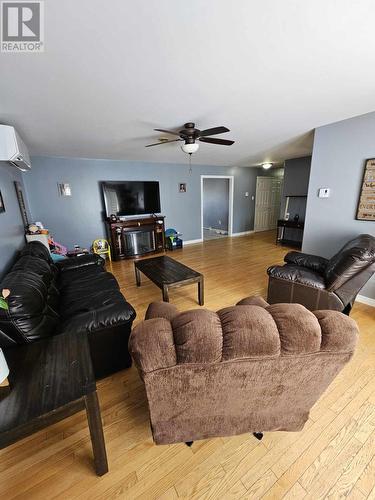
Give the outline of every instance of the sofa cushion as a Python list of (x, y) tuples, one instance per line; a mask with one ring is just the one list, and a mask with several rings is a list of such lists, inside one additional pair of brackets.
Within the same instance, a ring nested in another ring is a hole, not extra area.
[(320, 351), (321, 342), (321, 329), (318, 320), (315, 315), (300, 304), (273, 304), (266, 309), (272, 316), (277, 326), (280, 338), (281, 346), (281, 352), (285, 354), (312, 353)]
[(58, 293), (53, 283), (47, 275), (41, 276), (34, 273), (21, 270), (17, 271), (11, 271), (2, 281), (1, 288), (8, 288), (11, 292), (8, 298), (8, 302), (9, 310), (0, 309), (0, 328), (10, 338), (16, 343), (24, 343), (52, 335), (59, 323), (59, 316), (57, 311), (58, 303)]
[(22, 271), (35, 273), (54, 282), (57, 277), (57, 270), (55, 266), (44, 259), (28, 254), (20, 257), (15, 263), (12, 268), (12, 271)]
[(254, 305), (242, 305), (241, 307), (237, 306), (229, 307), (218, 311), (223, 333), (223, 339), (222, 360), (228, 360), (256, 356), (272, 356), (280, 354), (280, 341), (278, 329), (274, 320), (270, 313), (265, 308)]
[[(321, 350), (326, 351), (343, 352), (354, 351), (358, 338), (358, 330), (355, 321), (347, 316), (338, 315), (336, 311), (326, 310), (320, 310), (313, 313), (318, 319), (322, 333)], [(357, 335), (352, 335), (354, 331)]]
[(78, 333), (83, 332), (87, 332), (91, 333), (101, 329), (116, 328), (121, 325), (126, 325), (132, 322), (136, 315), (133, 308), (125, 299), (119, 290), (110, 292), (103, 292), (87, 298), (72, 306), (69, 314), (65, 315), (64, 321), (59, 329), (59, 333), (71, 332), (74, 331)]
[(178, 308), (172, 304), (164, 302), (152, 302), (148, 307), (145, 316), (145, 320), (156, 318), (164, 318), (170, 321), (179, 314)]
[(91, 293), (98, 290), (111, 290), (113, 289), (118, 290), (119, 286), (117, 281), (112, 274), (97, 268), (94, 270), (83, 268), (82, 270), (70, 271), (62, 274), (58, 281), (58, 286), (64, 298), (68, 299), (69, 295), (73, 294), (75, 300), (83, 293)]
[(68, 271), (81, 269), (84, 267), (93, 267), (97, 266), (102, 269), (104, 268), (105, 260), (97, 254), (86, 254), (84, 255), (71, 257), (57, 263), (58, 270), (62, 273)]
[(259, 306), (265, 308), (266, 308), (270, 305), (260, 296), (250, 296), (252, 297), (247, 297), (239, 301), (236, 305), (252, 305)]
[(49, 251), (46, 246), (42, 243), (38, 241), (31, 241), (33, 242), (28, 242), (20, 252), (20, 256), (30, 255), (38, 258), (42, 259), (51, 264), (53, 264), (53, 262)]
[[(134, 337), (133, 347), (130, 352), (137, 364), (143, 367), (147, 372), (170, 367), (175, 366), (177, 362), (175, 345), (172, 327), (170, 321), (162, 317), (155, 317), (141, 323), (136, 327), (140, 333)], [(159, 333), (156, 335), (146, 335), (151, 329)]]
[(107, 304), (112, 300), (116, 301), (119, 297), (124, 298), (120, 291), (116, 289), (106, 290), (88, 289), (85, 294), (79, 291), (75, 294), (72, 292), (68, 294), (63, 294), (59, 310), (60, 314), (63, 319), (79, 314), (90, 311), (94, 309), (98, 309)]
[(180, 314), (172, 319), (172, 325), (178, 363), (213, 363), (221, 360), (222, 350), (222, 334), (221, 323), (219, 317), (216, 313), (203, 309), (198, 309), (187, 311)]

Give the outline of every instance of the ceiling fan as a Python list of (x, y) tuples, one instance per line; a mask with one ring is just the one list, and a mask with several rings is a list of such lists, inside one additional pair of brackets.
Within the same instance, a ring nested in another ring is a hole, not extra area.
[(161, 140), (157, 143), (147, 145), (146, 147), (150, 147), (172, 142), (185, 141), (181, 148), (185, 153), (190, 154), (194, 153), (199, 149), (199, 145), (196, 141), (204, 142), (214, 144), (230, 146), (235, 142), (233, 141), (224, 139), (209, 137), (208, 136), (229, 132), (229, 129), (223, 126), (202, 130), (195, 128), (195, 123), (190, 122), (185, 124), (183, 130), (176, 131), (161, 129), (153, 129), (156, 131), (171, 134), (179, 137), (178, 139), (166, 140)]

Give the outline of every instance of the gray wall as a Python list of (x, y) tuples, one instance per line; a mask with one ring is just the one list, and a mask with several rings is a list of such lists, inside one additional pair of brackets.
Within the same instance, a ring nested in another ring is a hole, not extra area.
[(5, 162), (0, 162), (0, 189), (3, 199), (6, 212), (0, 213), (0, 277), (5, 273), (12, 262), (17, 250), (25, 243), (23, 223), (14, 185), (14, 181), (20, 181), (23, 185), (21, 171)]
[[(359, 221), (355, 220), (358, 201), (364, 170), (364, 164), (366, 159), (375, 157), (375, 112), (364, 115), (318, 128), (315, 133), (309, 189), (303, 247), (303, 251), (324, 256), (328, 258), (338, 251), (342, 245), (350, 239), (362, 233), (375, 234), (375, 222)], [(375, 300), (375, 280), (373, 277), (360, 293), (365, 296)], [(331, 187), (331, 197), (326, 199), (318, 198), (317, 193), (320, 187)]]
[[(307, 198), (302, 196), (307, 195), (308, 190), (311, 162), (311, 156), (304, 157), (286, 160), (284, 163), (284, 179), (283, 190), (281, 199), (280, 214), (280, 218), (284, 217), (287, 196), (292, 196), (289, 200), (288, 208), (289, 218), (293, 219), (298, 213), (300, 222), (305, 220)], [(284, 231), (284, 237), (287, 239), (300, 241), (301, 237), (301, 230), (296, 229), (286, 228)]]
[(311, 155), (306, 157), (303, 157), (286, 160), (284, 164), (284, 185), (283, 196), (294, 196), (307, 195), (308, 191), (311, 162)]
[[(24, 176), (33, 219), (42, 221), (49, 229), (57, 241), (71, 247), (75, 244), (89, 246), (94, 239), (105, 235), (102, 212), (103, 208), (99, 184), (100, 180), (155, 180), (160, 182), (161, 198), (161, 211), (166, 217), (166, 226), (174, 228), (183, 233), (183, 240), (201, 239), (201, 204), (200, 199), (201, 175), (234, 175), (234, 211), (233, 232), (241, 232), (253, 229), (254, 219), (254, 203), (251, 199), (251, 195), (255, 195), (256, 177), (256, 168), (236, 168), (193, 165), (190, 175), (186, 157), (182, 156), (187, 162), (183, 164), (166, 164), (105, 160), (99, 160), (55, 157), (32, 157), (32, 170)], [(58, 196), (57, 182), (71, 183), (72, 197), (64, 197)], [(178, 188), (180, 182), (187, 182), (187, 193), (179, 193)], [(245, 191), (249, 191), (249, 197), (245, 197)]]
[[(286, 200), (286, 196), (300, 196), (307, 195), (308, 191), (311, 162), (311, 156), (286, 160), (284, 166), (284, 181), (280, 216), (284, 216)], [(288, 211), (290, 215), (292, 219), (297, 212), (300, 216), (300, 220), (305, 220), (306, 198), (292, 198), (289, 200)]]
[(203, 224), (205, 228), (222, 229), (220, 230), (228, 231), (229, 203), (229, 179), (204, 178), (203, 181)]

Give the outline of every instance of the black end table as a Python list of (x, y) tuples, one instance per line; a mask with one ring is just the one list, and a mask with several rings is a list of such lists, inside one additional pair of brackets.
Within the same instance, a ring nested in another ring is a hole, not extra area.
[(9, 380), (11, 388), (10, 394), (0, 401), (0, 448), (3, 448), (45, 427), (61, 420), (81, 410), (86, 409), (93, 450), (96, 474), (100, 476), (108, 472), (108, 466), (99, 405), (87, 336), (86, 334), (72, 334), (68, 333), (51, 337), (29, 344), (15, 347), (6, 351), (5, 356), (10, 369)]
[(198, 299), (199, 305), (204, 306), (204, 279), (203, 275), (167, 256), (161, 256), (152, 258), (141, 260), (135, 262), (135, 273), (137, 286), (141, 286), (141, 272), (162, 290), (163, 297), (163, 301), (169, 302), (169, 289), (183, 286), (194, 283), (198, 283)]

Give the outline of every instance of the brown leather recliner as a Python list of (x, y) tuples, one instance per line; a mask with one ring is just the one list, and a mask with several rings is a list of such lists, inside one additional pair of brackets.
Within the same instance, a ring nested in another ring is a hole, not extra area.
[(129, 342), (130, 352), (145, 384), (154, 441), (158, 444), (185, 442), (189, 444), (196, 439), (266, 431), (300, 431), (309, 417), (309, 410), (351, 357), (356, 344), (358, 333), (356, 323), (350, 318), (336, 311), (320, 311), (313, 313), (298, 304), (278, 304), (269, 306), (260, 296), (242, 300), (237, 306), (224, 308), (216, 313), (203, 309), (198, 309), (179, 313), (173, 305), (165, 303), (154, 303), (149, 306), (145, 320), (133, 329)]
[(286, 263), (284, 266), (270, 266), (267, 271), (269, 276), (268, 295), (268, 303), (300, 303), (310, 310), (327, 309), (337, 310), (349, 314), (357, 295), (361, 289), (375, 272), (375, 237), (367, 234), (363, 234), (348, 242), (337, 254), (330, 259), (298, 252), (289, 252), (284, 259)]

